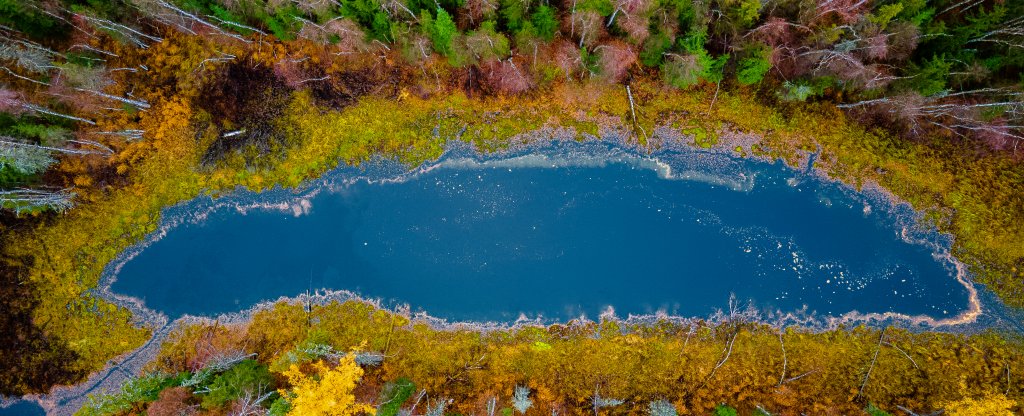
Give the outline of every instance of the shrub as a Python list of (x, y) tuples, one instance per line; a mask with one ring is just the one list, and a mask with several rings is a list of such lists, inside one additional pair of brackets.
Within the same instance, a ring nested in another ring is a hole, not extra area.
[(399, 414), (401, 407), (412, 395), (415, 391), (416, 387), (414, 383), (408, 379), (401, 378), (395, 381), (387, 383), (382, 390), (380, 399), (381, 403), (377, 409), (377, 416), (394, 416)]
[(267, 367), (254, 360), (245, 360), (216, 377), (209, 385), (210, 392), (203, 399), (203, 408), (216, 408), (221, 407), (247, 393), (268, 392), (274, 389), (274, 380)]

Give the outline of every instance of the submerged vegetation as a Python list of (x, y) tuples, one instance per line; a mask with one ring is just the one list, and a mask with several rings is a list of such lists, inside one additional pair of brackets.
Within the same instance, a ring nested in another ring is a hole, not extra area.
[[(26, 394), (77, 381), (144, 342), (153, 328), (138, 325), (127, 308), (113, 305), (96, 291), (104, 265), (157, 228), (162, 208), (205, 194), (296, 185), (342, 163), (359, 164), (377, 155), (414, 163), (439, 156), (448, 140), (465, 140), (488, 152), (533, 139), (613, 136), (653, 149), (680, 132), (690, 144), (748, 155), (779, 156), (794, 164), (820, 146), (819, 166), (830, 175), (857, 185), (876, 182), (924, 212), (937, 227), (956, 236), (954, 254), (971, 266), (976, 278), (1012, 306), (1024, 306), (1024, 171), (1022, 167), (1022, 3), (1015, 1), (900, 1), (592, 0), (553, 2), (502, 0), (217, 1), (209, 0), (0, 0), (0, 245), (2, 249), (0, 394)], [(600, 367), (598, 356), (615, 342), (535, 340), (554, 349), (595, 347), (577, 368), (580, 384), (546, 385), (550, 396), (540, 397), (542, 376), (449, 386), (436, 383), (437, 365), (472, 365), (438, 351), (438, 359), (365, 370), (371, 387), (353, 393), (360, 403), (373, 402), (386, 381), (395, 397), (405, 397), (401, 376), (432, 394), (420, 407), (446, 409), (440, 393), (465, 411), (488, 392), (510, 398), (517, 382), (533, 389), (535, 410), (557, 403), (576, 410), (617, 411), (611, 400), (622, 400), (637, 413), (662, 397), (683, 411), (706, 411), (721, 402), (774, 409), (804, 408), (828, 397), (834, 409), (863, 409), (869, 399), (886, 409), (956, 407), (953, 401), (1022, 396), (993, 380), (1019, 361), (999, 361), (990, 353), (956, 380), (944, 369), (909, 381), (879, 375), (866, 392), (851, 393), (848, 378), (860, 373), (863, 362), (836, 368), (826, 360), (858, 359), (842, 353), (844, 342), (863, 343), (878, 333), (856, 330), (801, 335), (817, 343), (806, 352), (838, 386), (785, 395), (738, 396), (765, 382), (701, 387), (684, 396), (674, 379), (646, 379), (632, 392)], [(161, 375), (124, 394), (125, 407), (143, 403), (236, 403), (236, 398), (196, 399), (196, 387)], [(920, 334), (928, 352), (945, 353), (954, 345), (966, 352), (937, 367), (969, 365), (972, 354), (1003, 342), (1006, 352), (1020, 347), (997, 337)], [(257, 360), (272, 360), (304, 339), (281, 326), (279, 350), (259, 350)], [(675, 345), (678, 339), (635, 331), (641, 345)], [(271, 368), (273, 383), (294, 387), (304, 384)], [(365, 335), (329, 344), (345, 349), (377, 338)], [(679, 361), (671, 369), (692, 374), (696, 361)], [(707, 351), (721, 350), (721, 337), (707, 335)], [(730, 138), (755, 137), (754, 146), (736, 146)], [(745, 370), (768, 370), (751, 358)], [(751, 337), (764, 329), (750, 328), (735, 333)], [(513, 365), (503, 361), (492, 355), (489, 366)], [(506, 379), (522, 369), (495, 372)], [(455, 338), (489, 335), (455, 332)], [(171, 365), (166, 371), (196, 371)], [(665, 388), (638, 390), (645, 383)]]

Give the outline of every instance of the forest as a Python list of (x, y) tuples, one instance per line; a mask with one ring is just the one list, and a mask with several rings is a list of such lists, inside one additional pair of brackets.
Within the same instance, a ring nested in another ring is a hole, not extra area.
[[(341, 164), (359, 164), (379, 155), (412, 164), (438, 157), (449, 140), (469, 141), (482, 151), (501, 149), (526, 140), (618, 136), (649, 150), (664, 144), (666, 128), (683, 133), (693, 145), (749, 156), (781, 158), (793, 164), (820, 147), (819, 167), (832, 177), (856, 185), (876, 183), (924, 213), (939, 230), (955, 235), (954, 254), (969, 265), (975, 279), (1011, 307), (1024, 307), (1024, 99), (1024, 2), (1017, 0), (946, 1), (802, 0), (286, 0), (0, 0), (0, 332), (0, 395), (22, 395), (77, 382), (146, 341), (154, 329), (95, 292), (105, 265), (157, 228), (162, 208), (202, 195), (295, 186)], [(468, 344), (418, 362), (385, 359), (378, 367), (343, 363), (351, 348), (379, 340), (369, 335), (322, 342), (343, 386), (365, 372), (352, 397), (369, 404), (380, 389), (446, 395), (461, 412), (481, 412), (470, 402), (512, 398), (522, 385), (541, 409), (583, 413), (589, 396), (592, 412), (635, 412), (662, 399), (684, 413), (712, 411), (719, 403), (768, 412), (846, 413), (876, 405), (890, 411), (937, 409), (967, 400), (1007, 404), (1023, 394), (1009, 387), (1021, 351), (1014, 335), (901, 334), (924, 346), (892, 355), (888, 372), (954, 344), (965, 353), (924, 365), (923, 369), (958, 367), (962, 372), (929, 371), (906, 385), (892, 373), (854, 393), (865, 363), (825, 364), (833, 357), (856, 361), (863, 356), (841, 354), (843, 341), (860, 351), (896, 351), (878, 346), (897, 330), (848, 329), (798, 335), (811, 340), (804, 359), (821, 363), (814, 382), (844, 381), (772, 397), (765, 373), (756, 381), (707, 379), (693, 391), (628, 388), (609, 378), (602, 397), (591, 379), (601, 373), (595, 351), (618, 346), (614, 341), (564, 341), (566, 358), (592, 357), (578, 366), (580, 383), (556, 387), (551, 374), (530, 373), (530, 379), (441, 383), (427, 374), (431, 365), (464, 365), (459, 348), (525, 349), (534, 341)], [(306, 359), (295, 373), (272, 364), (286, 351), (303, 347), (307, 335), (284, 334), (277, 345), (206, 375), (220, 377), (241, 367), (279, 385), (304, 386), (306, 375), (329, 370)], [(208, 400), (174, 377), (192, 377), (206, 366), (167, 358), (146, 394), (111, 412), (136, 412), (160, 390), (184, 403)], [(700, 353), (713, 366), (725, 331), (767, 342), (775, 337), (751, 322), (737, 327), (706, 326)], [(680, 351), (679, 338), (635, 330), (643, 347)], [(757, 137), (757, 145), (744, 148), (729, 140), (739, 134)], [(603, 397), (628, 402), (629, 410), (595, 405)], [(222, 329), (240, 340), (258, 326), (259, 316), (249, 328)], [(493, 369), (493, 377), (525, 377), (522, 369)], [(203, 408), (226, 412), (238, 395)], [(751, 349), (746, 365), (761, 372), (758, 350)], [(743, 374), (735, 357), (721, 371)], [(441, 331), (424, 337), (475, 336)], [(417, 338), (428, 350), (444, 344)], [(488, 366), (512, 365), (491, 356)]]

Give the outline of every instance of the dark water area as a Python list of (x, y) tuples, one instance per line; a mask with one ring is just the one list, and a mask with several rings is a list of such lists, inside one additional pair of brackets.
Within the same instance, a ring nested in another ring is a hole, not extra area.
[(27, 401), (18, 401), (7, 407), (0, 407), (0, 416), (42, 416), (46, 414), (45, 410), (35, 402)]
[[(202, 219), (176, 226), (123, 264), (110, 291), (141, 298), (146, 306), (175, 317), (185, 314), (210, 315), (243, 310), (261, 301), (323, 288), (351, 291), (393, 305), (403, 303), (449, 320), (510, 321), (523, 314), (561, 320), (586, 315), (593, 318), (610, 306), (620, 316), (661, 312), (683, 316), (706, 316), (727, 304), (731, 296), (765, 310), (797, 311), (836, 316), (853, 311), (951, 318), (968, 308), (968, 290), (958, 282), (950, 261), (942, 259), (941, 236), (915, 229), (906, 210), (781, 164), (709, 154), (666, 153), (643, 158), (609, 145), (569, 146), (482, 159), (451, 154), (437, 163), (391, 180), (356, 180), (342, 172), (328, 185), (313, 185), (303, 196), (281, 191), (292, 201), (287, 209), (238, 209), (228, 206), (210, 210)], [(237, 204), (274, 204), (282, 196), (249, 194), (237, 198)]]

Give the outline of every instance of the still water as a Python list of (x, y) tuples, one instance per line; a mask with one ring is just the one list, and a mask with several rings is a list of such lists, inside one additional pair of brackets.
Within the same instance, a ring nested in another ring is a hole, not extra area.
[[(453, 153), (414, 172), (394, 176), (336, 171), (333, 179), (306, 189), (304, 195), (277, 191), (298, 202), (285, 209), (238, 209), (220, 200), (198, 221), (184, 221), (122, 264), (111, 291), (141, 298), (146, 306), (175, 317), (185, 314), (209, 315), (245, 309), (261, 301), (323, 288), (349, 290), (389, 305), (404, 303), (435, 316), (455, 320), (513, 320), (521, 314), (557, 319), (596, 315), (611, 306), (619, 316), (660, 312), (685, 316), (705, 316), (727, 305), (731, 295), (764, 310), (804, 311), (822, 315), (893, 312), (947, 319), (967, 309), (968, 290), (958, 282), (939, 245), (915, 240), (942, 240), (933, 233), (915, 231), (908, 210), (780, 164), (689, 151), (642, 156), (608, 145), (557, 145), (486, 158)], [(270, 204), (283, 196), (270, 193), (235, 196), (238, 205)], [(177, 208), (181, 212), (198, 211), (201, 201)]]

